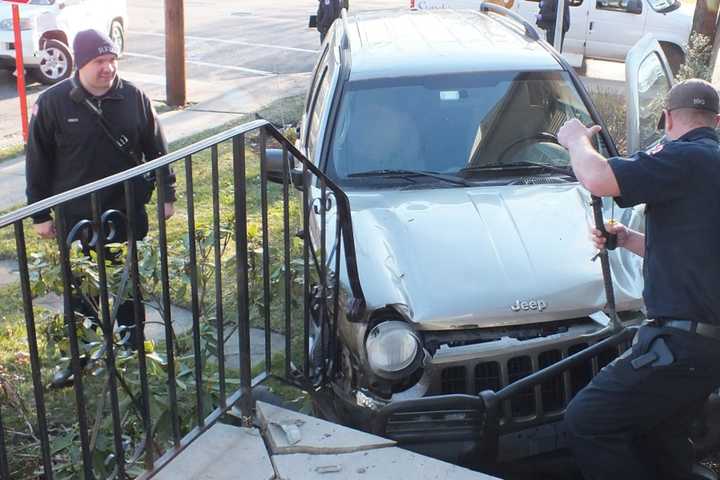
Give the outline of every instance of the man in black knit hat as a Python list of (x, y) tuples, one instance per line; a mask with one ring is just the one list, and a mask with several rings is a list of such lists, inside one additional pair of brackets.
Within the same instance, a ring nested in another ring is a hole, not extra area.
[[(76, 71), (72, 77), (45, 91), (33, 107), (26, 159), (27, 199), (30, 204), (71, 189), (115, 174), (167, 154), (167, 143), (156, 114), (148, 97), (138, 88), (118, 76), (118, 48), (106, 34), (95, 30), (78, 32), (73, 45)], [(135, 183), (135, 197), (133, 201), (136, 221), (134, 225), (135, 239), (141, 239), (148, 233), (148, 219), (145, 206), (152, 192), (152, 180), (138, 179)], [(82, 198), (64, 204), (63, 219), (68, 232), (79, 220), (92, 219), (90, 198)], [(137, 339), (132, 301), (125, 301), (117, 310), (117, 322), (130, 334), (125, 336), (125, 345), (134, 349)], [(102, 190), (99, 195), (103, 210), (115, 209), (126, 213), (124, 188), (120, 185)], [(33, 216), (35, 232), (42, 238), (49, 239), (56, 237), (56, 228), (51, 212), (47, 210)], [(165, 196), (164, 214), (167, 219), (174, 213), (175, 190), (173, 173), (168, 169)], [(84, 316), (93, 317), (86, 302), (77, 296), (73, 301), (74, 310)], [(52, 382), (55, 387), (67, 385), (72, 373), (67, 369), (58, 373)], [(121, 224), (115, 243), (127, 240), (125, 229)]]

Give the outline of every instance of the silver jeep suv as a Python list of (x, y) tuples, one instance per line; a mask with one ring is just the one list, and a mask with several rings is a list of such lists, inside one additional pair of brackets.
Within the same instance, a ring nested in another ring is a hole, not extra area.
[[(557, 143), (556, 132), (569, 117), (603, 125), (576, 73), (520, 17), (496, 5), (483, 4), (481, 11), (405, 10), (347, 14), (335, 22), (322, 47), (309, 90), (298, 141), (299, 150), (345, 191), (350, 203), (358, 272), (355, 279), (342, 267), (339, 273), (342, 297), (339, 322), (330, 331), (316, 318), (308, 349), (315, 363), (326, 361), (316, 351), (331, 336), (334, 373), (315, 392), (315, 406), (324, 417), (396, 438), (403, 446), (466, 464), (483, 455), (492, 463), (510, 463), (563, 448), (562, 414), (571, 397), (627, 346), (627, 339), (593, 353), (586, 360), (500, 402), (491, 448), (478, 452), (479, 438), (488, 435), (481, 392), (494, 392), (610, 337), (607, 321), (616, 314), (625, 324), (642, 320), (642, 259), (620, 249), (609, 254), (616, 311), (607, 310), (603, 275), (587, 233), (593, 219), (590, 195), (572, 175), (567, 152)], [(673, 79), (658, 43), (645, 38), (628, 56), (629, 145), (633, 148), (658, 141), (659, 106), (649, 100), (663, 97)], [(643, 210), (613, 208), (611, 198), (602, 203), (604, 216), (642, 229)], [(310, 232), (318, 252), (324, 239), (328, 266), (337, 265), (329, 241), (335, 234)], [(352, 282), (361, 284), (366, 303), (364, 309), (350, 313)], [(594, 142), (604, 155), (618, 154), (613, 140), (604, 129)], [(320, 196), (319, 184), (304, 189), (305, 195)]]

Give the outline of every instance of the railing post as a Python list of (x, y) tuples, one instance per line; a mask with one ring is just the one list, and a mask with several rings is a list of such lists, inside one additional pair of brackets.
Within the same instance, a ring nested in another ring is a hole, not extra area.
[(82, 372), (80, 361), (76, 321), (71, 294), (74, 284), (69, 255), (70, 254), (67, 236), (67, 230), (65, 214), (67, 205), (61, 205), (56, 209), (57, 241), (60, 255), (63, 289), (64, 311), (64, 319), (69, 339), (71, 354), (71, 364), (72, 368), (80, 439), (85, 480), (94, 479), (93, 467), (88, 434), (88, 426), (83, 387), (81, 376)]
[(165, 207), (166, 199), (165, 192), (168, 180), (164, 169), (158, 168), (155, 172), (157, 183), (157, 199), (156, 212), (158, 224), (158, 239), (160, 251), (162, 298), (162, 315), (164, 324), (167, 355), (168, 388), (173, 439), (175, 448), (179, 448), (181, 439), (177, 403), (174, 346), (174, 339), (171, 310), (167, 242), (167, 232), (165, 214)]
[(2, 407), (0, 404), (0, 480), (11, 480), (10, 477), (9, 466), (7, 457), (5, 431), (3, 422), (2, 417)]
[(196, 248), (195, 225), (194, 192), (193, 183), (192, 155), (185, 158), (187, 214), (189, 258), (190, 267), (191, 295), (193, 347), (195, 367), (197, 426), (201, 428), (204, 424), (203, 388), (202, 373), (203, 366), (201, 355), (200, 328), (200, 310), (198, 288), (197, 247)]
[[(144, 306), (141, 299), (140, 279), (137, 250), (137, 234), (135, 226), (138, 220), (135, 204), (135, 190), (133, 181), (124, 181), (125, 198), (128, 226), (127, 238), (128, 258), (130, 265), (130, 276), (133, 292), (133, 308), (136, 332), (136, 343), (135, 347), (137, 351), (141, 388), (142, 402), (141, 409), (145, 445), (152, 446), (152, 420), (150, 415), (149, 392), (145, 346), (144, 319), (145, 315)], [(153, 448), (145, 448), (144, 465), (147, 470), (152, 469), (154, 458)]]
[[(98, 275), (100, 295), (100, 312), (102, 319), (102, 331), (105, 344), (105, 359), (109, 385), (113, 431), (113, 437), (119, 479), (125, 478), (125, 467), (122, 437), (122, 430), (117, 389), (114, 346), (113, 342), (114, 320), (110, 313), (106, 266), (106, 255), (105, 246), (106, 236), (104, 220), (101, 216), (101, 205), (97, 192), (91, 195), (92, 216), (97, 234), (97, 242), (95, 247), (97, 258)], [(115, 302), (122, 302), (123, 298), (117, 298)], [(115, 225), (115, 231), (121, 226)], [(129, 224), (127, 228), (133, 228)], [(104, 401), (104, 398), (99, 401)]]
[(233, 137), (233, 166), (235, 197), (234, 201), (235, 211), (236, 268), (238, 319), (240, 383), (241, 397), (239, 402), (242, 416), (246, 424), (251, 421), (254, 404), (252, 397), (251, 372), (251, 365), (249, 309), (247, 223), (247, 210), (245, 150), (245, 134)]
[(289, 209), (289, 173), (291, 166), (289, 163), (287, 148), (283, 147), (283, 186), (282, 190), (283, 208), (283, 225), (284, 265), (284, 273), (285, 295), (284, 303), (285, 325), (285, 375), (288, 379), (291, 371), (292, 341), (291, 295), (292, 283), (290, 268), (291, 264), (290, 222)]
[(49, 480), (53, 479), (52, 465), (43, 388), (41, 366), (37, 342), (31, 288), (29, 277), (27, 254), (23, 224), (21, 220), (14, 224), (19, 271), (23, 302), (27, 337), (32, 371), (33, 387), (37, 416), (41, 451), (45, 478)]
[(224, 317), (222, 287), (222, 266), (220, 238), (220, 208), (219, 185), (218, 150), (217, 145), (213, 145), (211, 149), (211, 167), (212, 185), (214, 252), (215, 281), (216, 325), (217, 333), (218, 365), (220, 406), (224, 409), (227, 405), (226, 400), (227, 396), (226, 391), (225, 362), (224, 343), (225, 343), (224, 332)]
[(266, 166), (266, 148), (267, 144), (265, 127), (262, 127), (259, 132), (260, 163), (261, 185), (261, 207), (262, 229), (262, 247), (263, 293), (263, 305), (265, 336), (265, 368), (268, 373), (272, 372), (271, 346), (270, 289), (270, 260), (268, 213), (268, 187)]

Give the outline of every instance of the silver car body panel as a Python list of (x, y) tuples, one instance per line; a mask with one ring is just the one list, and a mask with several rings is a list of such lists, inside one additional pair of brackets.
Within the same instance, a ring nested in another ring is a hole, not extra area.
[[(577, 183), (512, 186), (486, 186), (413, 190), (349, 190), (359, 273), (369, 312), (391, 305), (419, 330), (447, 330), (500, 327), (585, 317), (604, 308), (605, 294), (599, 262), (590, 261), (596, 253), (588, 238), (592, 217), (588, 192)], [(642, 309), (642, 258), (619, 248), (610, 255), (618, 311)], [(613, 215), (621, 222), (642, 229), (643, 209), (611, 209), (608, 200), (605, 219)], [(337, 250), (329, 250), (329, 263)], [(518, 304), (526, 308), (512, 308)]]
[(537, 42), (528, 41), (519, 25), (499, 16), (491, 16), (470, 10), (415, 11), (394, 10), (358, 14), (353, 16), (348, 35), (352, 50), (351, 81), (378, 78), (392, 78), (409, 76), (459, 73), (471, 71), (497, 71), (516, 70), (520, 65), (524, 71), (543, 70), (561, 70), (560, 66), (550, 53)]

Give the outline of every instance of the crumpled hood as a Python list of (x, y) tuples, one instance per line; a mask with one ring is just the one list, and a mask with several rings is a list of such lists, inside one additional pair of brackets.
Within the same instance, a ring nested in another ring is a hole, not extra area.
[[(588, 238), (588, 226), (593, 222), (588, 192), (575, 184), (550, 185), (349, 192), (360, 279), (370, 309), (392, 304), (405, 305), (412, 320), (425, 329), (466, 328), (531, 323), (584, 316), (602, 309), (605, 301), (600, 262), (591, 262), (595, 251)], [(610, 254), (618, 309), (639, 308), (642, 290), (641, 259), (625, 251), (618, 250)], [(615, 208), (615, 218), (632, 213)]]

